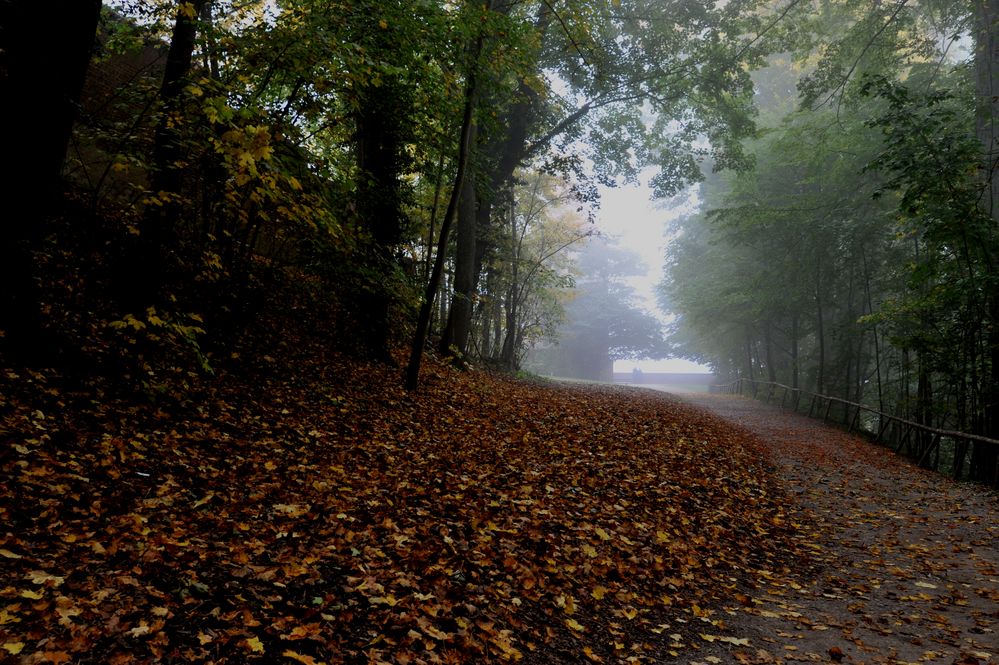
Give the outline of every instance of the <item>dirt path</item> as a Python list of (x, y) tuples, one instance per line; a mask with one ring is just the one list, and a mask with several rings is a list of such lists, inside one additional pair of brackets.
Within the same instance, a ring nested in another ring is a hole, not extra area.
[(999, 498), (981, 487), (961, 484), (918, 468), (888, 451), (816, 421), (738, 396), (688, 394), (677, 396), (759, 436), (801, 509), (800, 518), (813, 532), (815, 560), (803, 566), (800, 584), (787, 586), (761, 576), (758, 590), (738, 608), (731, 608), (731, 626), (750, 637), (752, 648), (730, 655), (743, 662), (842, 661), (856, 663), (999, 663)]

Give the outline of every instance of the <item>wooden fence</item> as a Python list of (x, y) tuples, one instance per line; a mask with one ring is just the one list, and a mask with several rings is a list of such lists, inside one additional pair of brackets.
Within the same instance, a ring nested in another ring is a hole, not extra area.
[[(711, 386), (711, 391), (735, 394), (750, 394), (753, 398), (776, 403), (779, 392), (780, 407), (841, 424), (851, 432), (856, 431), (869, 437), (876, 443), (892, 447), (895, 452), (916, 459), (919, 466), (949, 473), (956, 479), (966, 478), (965, 463), (971, 442), (999, 446), (999, 440), (979, 435), (933, 427), (881, 411), (875, 408), (840, 398), (814, 393), (779, 383), (741, 378), (731, 383)], [(988, 470), (993, 483), (999, 482), (999, 468)], [(807, 412), (803, 410), (803, 401), (808, 403)]]

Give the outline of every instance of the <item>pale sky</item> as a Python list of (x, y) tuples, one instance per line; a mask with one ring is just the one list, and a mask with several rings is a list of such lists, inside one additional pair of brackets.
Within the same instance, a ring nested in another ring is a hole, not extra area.
[[(697, 204), (696, 190), (692, 189), (687, 196), (681, 196), (669, 206), (650, 201), (651, 190), (646, 184), (653, 171), (642, 174), (640, 186), (629, 185), (612, 188), (601, 188), (601, 206), (597, 216), (597, 226), (603, 234), (617, 238), (620, 246), (638, 254), (646, 268), (646, 274), (628, 279), (645, 309), (665, 322), (668, 316), (658, 308), (654, 287), (661, 279), (667, 240), (667, 225), (678, 217), (693, 211)], [(615, 361), (614, 371), (627, 372), (638, 366), (644, 372), (710, 372), (708, 367), (689, 361), (675, 358), (661, 360)]]

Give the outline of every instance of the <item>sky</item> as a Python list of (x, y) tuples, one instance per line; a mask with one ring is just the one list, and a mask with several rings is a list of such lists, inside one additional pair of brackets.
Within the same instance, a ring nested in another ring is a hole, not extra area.
[[(689, 190), (688, 194), (666, 204), (650, 201), (651, 189), (646, 184), (653, 171), (642, 174), (640, 185), (628, 185), (601, 189), (601, 206), (597, 215), (597, 225), (601, 233), (618, 239), (620, 246), (638, 254), (647, 268), (645, 274), (628, 279), (644, 309), (658, 316), (664, 323), (668, 321), (667, 313), (660, 310), (656, 302), (655, 287), (661, 279), (667, 241), (667, 226), (674, 220), (695, 210), (697, 205), (696, 189)], [(661, 360), (624, 360), (615, 362), (614, 371), (626, 372), (638, 367), (644, 372), (710, 372), (708, 367), (686, 360), (673, 358)]]

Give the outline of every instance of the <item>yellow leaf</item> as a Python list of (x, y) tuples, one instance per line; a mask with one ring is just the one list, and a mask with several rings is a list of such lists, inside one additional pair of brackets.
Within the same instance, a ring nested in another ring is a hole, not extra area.
[(322, 661), (316, 661), (314, 657), (307, 655), (300, 654), (291, 650), (287, 650), (282, 653), (283, 657), (289, 658), (297, 662), (302, 663), (305, 665), (323, 665)]
[(588, 646), (583, 648), (583, 653), (591, 660), (595, 662), (602, 662), (602, 659), (600, 657), (593, 653), (592, 648)]
[(4, 549), (0, 549), (0, 556), (3, 556), (5, 558), (9, 558), (14, 559), (23, 558), (22, 556), (8, 550)]
[(699, 634), (700, 638), (708, 642), (713, 642), (717, 639), (714, 635), (704, 634)]
[(595, 548), (588, 544), (583, 544), (581, 547), (582, 551), (590, 558), (595, 558), (598, 554)]
[(595, 529), (595, 533), (597, 534), (600, 539), (606, 541), (611, 540), (611, 536), (603, 529), (599, 527)]
[(657, 531), (656, 534), (657, 540), (657, 544), (661, 544), (670, 541), (671, 539), (669, 534), (665, 532), (661, 531)]
[(25, 645), (23, 642), (7, 642), (3, 644), (3, 648), (11, 654), (15, 655), (21, 652), (21, 651)]
[(143, 622), (138, 626), (134, 627), (126, 632), (132, 637), (141, 637), (150, 634), (151, 628), (147, 623)]
[(55, 576), (43, 571), (31, 571), (25, 575), (25, 578), (38, 585), (43, 585), (48, 582), (52, 582), (54, 586), (60, 586), (64, 581), (65, 577)]
[(636, 617), (638, 613), (637, 609), (630, 607), (623, 610), (622, 609), (622, 613), (628, 620), (632, 620)]
[(577, 622), (575, 619), (568, 619), (564, 622), (571, 630), (579, 632), (585, 632), (585, 627)]
[(22, 590), (20, 594), (21, 597), (34, 600), (43, 599), (43, 594), (29, 590)]
[(591, 596), (598, 600), (602, 600), (608, 590), (604, 587), (599, 585), (594, 587), (591, 591)]
[(750, 642), (748, 638), (738, 638), (726, 636), (717, 637), (718, 641), (727, 643), (739, 646), (749, 646)]
[(192, 505), (193, 508), (197, 508), (207, 503), (213, 499), (215, 495), (214, 492), (208, 492), (204, 497), (194, 502)]
[(204, 645), (213, 641), (213, 637), (203, 632), (198, 632), (197, 638), (200, 644)]
[(937, 586), (933, 584), (920, 581), (919, 581), (914, 584), (919, 587), (931, 589), (935, 589), (938, 587)]
[(264, 647), (258, 637), (254, 637), (248, 639), (244, 641), (244, 645), (251, 651), (257, 653), (264, 653)]
[(384, 30), (388, 28), (388, 23), (384, 20), (379, 20), (379, 27)]

